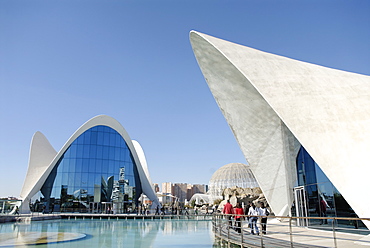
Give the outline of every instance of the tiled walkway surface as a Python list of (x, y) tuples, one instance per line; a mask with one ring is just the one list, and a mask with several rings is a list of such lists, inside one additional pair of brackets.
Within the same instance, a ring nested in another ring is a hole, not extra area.
[[(229, 234), (229, 238), (232, 243), (241, 244), (242, 238), (246, 248), (247, 247), (314, 247), (356, 247), (370, 247), (370, 237), (365, 235), (354, 234), (339, 232), (335, 232), (335, 240), (333, 231), (320, 230), (309, 228), (292, 226), (292, 236), (290, 236), (289, 225), (287, 222), (282, 222), (272, 221), (273, 223), (268, 224), (266, 236), (251, 235), (248, 227), (244, 226), (243, 236), (231, 229), (227, 229), (224, 225), (222, 231), (222, 238), (227, 238), (227, 234)], [(216, 230), (216, 235), (219, 236), (219, 230)]]

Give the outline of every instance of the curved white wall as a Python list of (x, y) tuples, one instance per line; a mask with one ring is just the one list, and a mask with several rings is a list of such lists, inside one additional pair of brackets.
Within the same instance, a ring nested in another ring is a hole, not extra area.
[[(301, 143), (355, 211), (361, 217), (370, 217), (370, 198), (364, 197), (362, 189), (367, 189), (369, 185), (367, 171), (370, 149), (370, 77), (328, 68), (299, 61), (263, 52), (193, 31), (190, 35), (190, 40), (199, 65), (213, 95), (230, 126), (268, 201), (276, 214), (288, 214), (292, 195), (291, 189), (295, 178), (295, 156)], [(285, 201), (285, 206), (278, 202)]]
[[(28, 170), (20, 196), (23, 201), (24, 202), (28, 203), (34, 194), (35, 195), (43, 185), (39, 186), (37, 182), (46, 181), (42, 177), (45, 173), (49, 167), (50, 163), (57, 154), (57, 153), (51, 145), (45, 136), (40, 132), (36, 132), (33, 137), (31, 142), (29, 160)], [(29, 213), (29, 204), (21, 204), (20, 212), (25, 213)]]
[[(23, 201), (21, 207), (22, 214), (30, 211), (29, 210), (28, 201), (39, 191), (52, 170), (58, 161), (67, 149), (72, 143), (76, 139), (85, 131), (95, 126), (104, 125), (116, 130), (123, 138), (132, 154), (140, 177), (143, 193), (149, 197), (155, 204), (160, 204), (157, 197), (151, 186), (150, 180), (145, 172), (131, 139), (126, 131), (119, 122), (111, 117), (104, 115), (99, 115), (89, 120), (85, 123), (71, 136), (58, 153), (54, 150), (44, 136), (39, 132), (34, 135), (31, 145), (31, 149), (29, 163), (29, 167), (21, 195)], [(147, 171), (146, 162), (144, 156), (145, 165)], [(55, 151), (53, 155), (51, 149)]]
[(132, 140), (132, 142), (134, 146), (136, 152), (139, 158), (141, 164), (146, 176), (148, 179), (150, 183), (151, 186), (152, 184), (152, 183), (149, 172), (147, 164), (145, 155), (143, 150), (141, 146), (138, 141), (134, 140)]

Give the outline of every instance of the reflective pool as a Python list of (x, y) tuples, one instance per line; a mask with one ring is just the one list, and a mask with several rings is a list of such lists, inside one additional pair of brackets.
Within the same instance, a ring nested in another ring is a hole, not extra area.
[(0, 247), (4, 247), (23, 246), (29, 244), (38, 244), (37, 247), (87, 247), (91, 248), (96, 247), (144, 247), (142, 248), (154, 247), (219, 247), (214, 238), (211, 225), (211, 221), (183, 220), (55, 220), (51, 221), (36, 221), (29, 223), (10, 223), (0, 224)]

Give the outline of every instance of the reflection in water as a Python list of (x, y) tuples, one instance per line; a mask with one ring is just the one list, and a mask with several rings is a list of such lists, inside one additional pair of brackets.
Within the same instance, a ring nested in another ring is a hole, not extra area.
[(64, 233), (54, 232), (24, 232), (22, 233), (0, 233), (0, 247), (24, 246), (31, 245), (47, 244), (60, 242), (64, 242), (74, 240), (85, 238), (87, 236), (84, 234), (62, 232)]
[(169, 246), (170, 247), (215, 247), (211, 227), (211, 221), (181, 220), (62, 220), (56, 221), (46, 221), (26, 223), (2, 224), (0, 227), (0, 233), (11, 233), (20, 237), (28, 233), (34, 232), (53, 233), (57, 232), (61, 235), (64, 233), (81, 233), (86, 234), (87, 238), (74, 241), (59, 243), (53, 243), (46, 245), (38, 245), (38, 247), (74, 247), (89, 246), (90, 248), (97, 247), (136, 247), (140, 248)]

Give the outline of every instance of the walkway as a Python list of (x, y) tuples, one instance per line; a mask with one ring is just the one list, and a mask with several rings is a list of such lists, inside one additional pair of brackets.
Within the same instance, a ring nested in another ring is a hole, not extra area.
[(292, 235), (290, 235), (289, 222), (279, 222), (276, 220), (270, 220), (268, 225), (267, 234), (263, 236), (255, 235), (251, 235), (248, 226), (244, 224), (243, 234), (238, 233), (232, 229), (228, 229), (224, 223), (221, 228), (221, 234), (218, 226), (215, 231), (216, 236), (232, 243), (240, 245), (244, 244), (244, 247), (300, 247), (304, 248), (331, 247), (359, 247), (370, 246), (370, 236), (355, 234), (329, 231), (325, 230), (320, 230), (304, 227), (292, 226)]

